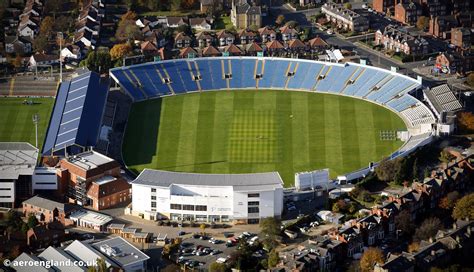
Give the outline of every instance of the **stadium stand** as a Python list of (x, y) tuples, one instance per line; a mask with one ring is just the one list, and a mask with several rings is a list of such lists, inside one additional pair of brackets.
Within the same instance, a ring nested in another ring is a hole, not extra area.
[(443, 112), (456, 112), (462, 109), (463, 107), (452, 91), (447, 84), (443, 84), (424, 91), (424, 95), (429, 104), (439, 118)]
[[(65, 81), (60, 84), (57, 94), (52, 115), (48, 127), (42, 152), (43, 156), (62, 154), (66, 151), (70, 153), (79, 152), (80, 147), (95, 146), (100, 130), (101, 121), (104, 110), (110, 83), (108, 79), (102, 79), (97, 73), (91, 72), (86, 72), (74, 78), (70, 81)], [(122, 79), (128, 82), (129, 81), (124, 78)], [(136, 96), (142, 98), (144, 96)]]
[[(432, 125), (436, 120), (429, 108), (411, 95), (412, 91), (421, 88), (421, 83), (412, 78), (384, 69), (352, 63), (343, 64), (305, 60), (277, 58), (241, 57), (215, 57), (211, 58), (185, 59), (161, 61), (111, 69), (110, 74), (113, 79), (122, 86), (134, 101), (139, 101), (154, 97), (158, 97), (169, 94), (178, 94), (199, 91), (242, 89), (270, 89), (321, 92), (339, 94), (366, 100), (384, 106), (397, 113), (405, 121), (412, 137), (420, 135), (424, 140), (432, 131)], [(162, 86), (155, 88), (143, 88), (143, 84), (137, 84), (135, 78), (123, 75), (132, 72), (142, 77), (142, 73), (150, 75), (148, 85), (157, 85)], [(171, 88), (168, 92), (162, 89), (163, 83)], [(141, 91), (142, 87), (147, 95)]]

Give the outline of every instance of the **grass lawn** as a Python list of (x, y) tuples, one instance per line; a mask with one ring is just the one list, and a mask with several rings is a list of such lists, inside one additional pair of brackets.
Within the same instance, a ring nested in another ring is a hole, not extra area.
[(5, 142), (28, 142), (35, 146), (35, 127), (32, 121), (32, 117), (35, 113), (39, 114), (40, 121), (38, 125), (38, 143), (41, 150), (41, 148), (43, 143), (53, 106), (54, 102), (54, 98), (33, 98), (35, 105), (23, 105), (22, 103), (26, 98), (0, 98), (0, 141)]
[(217, 30), (221, 30), (229, 28), (233, 26), (230, 16), (222, 16), (218, 18), (215, 23), (215, 29)]
[(278, 171), (285, 182), (285, 186), (293, 186), (294, 172), (328, 168), (332, 177), (368, 166), (370, 161), (378, 161), (403, 145), (401, 141), (388, 140), (382, 141), (379, 135), (381, 130), (406, 130), (405, 124), (397, 115), (386, 109), (372, 103), (347, 97), (319, 93), (257, 90), (259, 91), (222, 91), (187, 94), (140, 102), (133, 104), (127, 127), (123, 149), (124, 159), (130, 169), (137, 172), (145, 168), (150, 168), (174, 171), (210, 173), (241, 173)]

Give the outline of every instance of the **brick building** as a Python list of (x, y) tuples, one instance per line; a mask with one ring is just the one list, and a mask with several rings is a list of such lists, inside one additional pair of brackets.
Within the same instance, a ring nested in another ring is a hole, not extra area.
[(337, 25), (337, 27), (341, 29), (348, 30), (356, 32), (363, 32), (368, 30), (369, 26), (369, 22), (367, 18), (349, 9), (347, 9), (341, 4), (336, 4), (332, 2), (329, 2), (324, 4), (321, 8), (321, 12), (326, 15), (327, 20)]
[(472, 37), (473, 37), (471, 29), (467, 28), (453, 28), (451, 31), (451, 44), (455, 45), (458, 48), (462, 50), (468, 50), (471, 48), (472, 42)]
[(428, 43), (423, 37), (411, 35), (406, 29), (398, 27), (393, 25), (388, 25), (383, 31), (379, 30), (375, 33), (375, 45), (381, 45), (387, 50), (398, 52), (402, 52), (407, 55), (420, 55), (429, 53)]
[(429, 26), (429, 33), (434, 36), (438, 38), (445, 39), (450, 39), (451, 35), (451, 30), (452, 28), (457, 26), (457, 21), (454, 16), (450, 15), (446, 15), (448, 16), (432, 16), (430, 17)]
[(73, 201), (80, 205), (89, 206), (94, 209), (98, 210), (115, 206), (121, 204), (127, 203), (131, 200), (130, 191), (131, 186), (120, 176), (120, 164), (114, 160), (94, 151), (89, 151), (70, 157), (68, 157), (60, 161), (60, 167), (57, 172), (59, 183), (63, 184), (62, 188), (67, 188), (66, 195), (70, 201)]
[(27, 200), (23, 201), (22, 207), (22, 211), (25, 216), (27, 216), (30, 214), (34, 214), (40, 223), (41, 222), (47, 223), (54, 221), (59, 221), (61, 224), (66, 225), (70, 224), (66, 218), (74, 211), (74, 207), (66, 203), (61, 203), (44, 198), (37, 196), (35, 196)]
[(407, 3), (402, 0), (403, 1), (395, 5), (395, 9), (394, 19), (404, 24), (413, 25), (415, 25), (417, 21), (418, 17), (422, 15), (422, 10), (418, 3), (412, 2)]
[(48, 223), (39, 225), (29, 229), (27, 232), (27, 245), (34, 248), (45, 248), (52, 245), (57, 245), (64, 240), (65, 236), (65, 232), (64, 227), (61, 223), (57, 221), (53, 221)]
[(91, 205), (94, 210), (100, 210), (105, 209), (116, 206), (121, 203), (126, 203), (129, 201), (131, 201), (130, 186), (127, 181), (122, 178), (118, 178), (110, 176), (105, 176), (93, 182), (92, 183), (87, 191), (87, 196), (91, 201)]
[(388, 8), (393, 7), (394, 0), (373, 0), (372, 6), (374, 10), (380, 13), (386, 13)]

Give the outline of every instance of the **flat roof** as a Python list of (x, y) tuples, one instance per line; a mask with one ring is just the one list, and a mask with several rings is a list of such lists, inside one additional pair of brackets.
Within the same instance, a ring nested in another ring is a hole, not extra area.
[[(122, 267), (124, 267), (137, 262), (142, 262), (150, 259), (150, 257), (124, 239), (120, 237), (115, 237), (110, 239), (102, 241), (92, 244), (94, 248), (118, 264)], [(113, 254), (107, 254), (107, 252), (113, 252)]]
[(144, 169), (140, 174), (132, 183), (146, 185), (164, 187), (168, 187), (173, 184), (184, 185), (220, 186), (237, 186), (242, 190), (246, 188), (250, 188), (257, 186), (267, 185), (273, 188), (282, 188), (283, 182), (278, 172), (255, 173), (249, 174), (208, 174), (194, 173), (174, 172), (159, 170)]
[(91, 211), (83, 209), (82, 209), (71, 214), (70, 217), (71, 219), (75, 219), (87, 222), (91, 224), (98, 225), (104, 225), (113, 220), (111, 216)]
[(97, 168), (100, 166), (110, 162), (115, 161), (114, 160), (106, 156), (94, 151), (89, 151), (82, 153), (66, 158), (67, 161), (72, 164), (85, 170), (89, 170)]
[(104, 176), (94, 181), (96, 184), (101, 185), (106, 184), (113, 181), (117, 180), (117, 178), (112, 176)]
[(17, 179), (21, 175), (33, 175), (35, 168), (38, 156), (38, 149), (32, 145), (28, 143), (24, 142), (0, 142), (0, 179)]

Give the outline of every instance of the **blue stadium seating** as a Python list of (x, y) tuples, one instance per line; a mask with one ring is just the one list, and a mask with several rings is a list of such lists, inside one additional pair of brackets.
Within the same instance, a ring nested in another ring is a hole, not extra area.
[[(236, 57), (219, 57), (217, 58), (202, 58), (164, 61), (126, 67), (114, 68), (110, 72), (117, 81), (129, 94), (134, 100), (138, 101), (153, 97), (158, 97), (172, 93), (179, 94), (190, 92), (229, 89), (261, 89), (285, 89), (339, 93), (369, 100), (389, 107), (399, 112), (417, 104), (418, 100), (406, 94), (420, 84), (414, 80), (410, 80), (389, 71), (350, 63), (343, 66), (339, 64), (276, 58)], [(170, 84), (164, 83), (164, 78), (170, 78)], [(261, 76), (257, 83), (257, 75)], [(318, 79), (319, 75), (325, 78)], [(287, 76), (294, 71), (293, 75)]]

